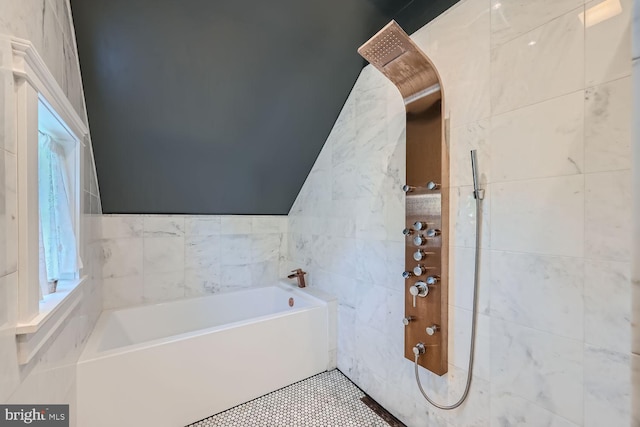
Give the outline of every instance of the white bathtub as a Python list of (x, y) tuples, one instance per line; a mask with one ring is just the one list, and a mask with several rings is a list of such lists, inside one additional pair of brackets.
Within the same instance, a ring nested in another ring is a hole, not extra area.
[[(273, 286), (159, 304), (107, 311), (102, 314), (80, 358), (77, 370), (78, 426), (85, 427), (141, 426), (180, 427), (331, 368), (329, 351), (335, 349), (334, 321), (329, 322), (329, 314), (335, 315), (335, 303), (283, 283)], [(293, 307), (288, 306), (291, 297), (294, 303)]]

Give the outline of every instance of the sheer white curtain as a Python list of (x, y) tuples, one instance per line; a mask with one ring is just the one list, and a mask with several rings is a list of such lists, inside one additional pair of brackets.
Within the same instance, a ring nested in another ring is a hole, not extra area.
[(40, 238), (41, 252), (40, 256), (41, 272), (41, 292), (43, 296), (49, 293), (49, 284), (55, 283), (67, 274), (73, 274), (83, 266), (79, 256), (73, 224), (69, 180), (66, 169), (63, 147), (49, 135), (40, 132), (39, 137), (38, 164), (40, 231)]

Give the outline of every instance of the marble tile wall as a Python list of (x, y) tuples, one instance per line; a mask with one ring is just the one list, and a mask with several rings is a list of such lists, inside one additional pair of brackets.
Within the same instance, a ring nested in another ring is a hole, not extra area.
[[(411, 36), (433, 60), (443, 80), (450, 131), (452, 225), (449, 373), (440, 378), (422, 370), (422, 383), (433, 397), (448, 404), (458, 398), (464, 386), (468, 356), (475, 221), (482, 220), (482, 257), (475, 376), (468, 402), (449, 413), (432, 408), (419, 394), (413, 376), (413, 363), (403, 358), (403, 253), (404, 201), (400, 190), (405, 174), (404, 106), (396, 89), (371, 66), (364, 68), (289, 214), (287, 266), (302, 265), (310, 272), (310, 285), (339, 296), (338, 367), (359, 386), (409, 426), (625, 426), (630, 424), (631, 224), (631, 0), (619, 0), (622, 11), (601, 23), (585, 26), (583, 14), (602, 0), (463, 0)], [(481, 180), (487, 191), (481, 220), (475, 217), (468, 150), (478, 149)]]
[(280, 272), (281, 247), (286, 240), (287, 216), (213, 216), (167, 215), (104, 215), (102, 219), (103, 249), (104, 309), (183, 298), (273, 283), (287, 272)]
[(640, 121), (637, 116), (640, 109), (640, 0), (634, 0), (632, 38), (633, 36), (632, 53), (633, 99), (633, 125), (632, 154), (632, 185), (633, 199), (632, 268), (631, 272), (632, 284), (632, 352), (631, 356), (632, 382), (633, 387), (632, 394), (632, 427), (640, 427)]
[[(101, 204), (90, 145), (85, 150), (82, 182), (83, 214), (81, 220), (82, 233), (81, 252), (84, 266), (83, 273), (89, 276), (81, 302), (65, 324), (28, 365), (18, 365), (15, 338), (17, 287), (17, 192), (17, 152), (14, 123), (13, 77), (9, 64), (11, 57), (8, 44), (1, 44), (0, 49), (0, 403), (71, 403), (71, 425), (75, 425), (75, 364), (85, 341), (102, 308), (102, 257), (100, 233)], [(0, 34), (26, 39), (32, 42), (80, 116), (86, 121), (84, 98), (68, 0), (0, 1)]]

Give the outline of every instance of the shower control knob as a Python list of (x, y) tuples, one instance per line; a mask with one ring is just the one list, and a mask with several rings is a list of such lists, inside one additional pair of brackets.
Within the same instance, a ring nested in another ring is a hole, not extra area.
[(412, 316), (406, 316), (408, 317), (404, 317), (402, 320), (403, 325), (407, 326), (410, 322), (414, 320), (414, 317)]
[(426, 328), (426, 333), (431, 336), (435, 334), (436, 332), (440, 330), (440, 328), (439, 326), (434, 324)]
[(429, 294), (429, 289), (426, 282), (420, 281), (414, 284), (414, 285), (410, 287), (409, 291), (410, 293), (413, 297), (413, 307), (416, 307), (416, 297), (425, 297)]
[(426, 233), (428, 237), (435, 237), (440, 235), (441, 233), (442, 232), (438, 229), (428, 229)]
[(425, 252), (424, 250), (420, 249), (418, 249), (415, 253), (414, 251), (413, 257), (415, 261), (419, 261), (423, 260), (428, 256), (426, 255), (435, 254), (432, 252)]
[(421, 265), (417, 265), (419, 266), (414, 267), (413, 271), (413, 275), (418, 276), (420, 276), (426, 273), (427, 268)]
[(413, 242), (415, 246), (421, 246), (425, 244), (426, 244), (427, 240), (424, 236), (419, 235), (414, 237)]
[(425, 281), (427, 285), (434, 285), (440, 280), (439, 276), (428, 276)]
[(427, 185), (427, 189), (430, 190), (435, 190), (440, 188), (441, 186), (440, 184), (433, 182), (435, 181), (430, 181)]
[(407, 279), (415, 275), (410, 271), (405, 271), (402, 273), (402, 277), (405, 279)]
[(408, 236), (412, 235), (414, 232), (414, 231), (408, 228), (404, 228), (402, 233), (404, 234), (402, 235)]
[(413, 228), (418, 231), (426, 229), (428, 225), (426, 222), (418, 221), (417, 221), (413, 224)]
[(410, 193), (414, 191), (415, 189), (415, 187), (414, 186), (410, 186), (406, 184), (402, 186), (402, 191), (406, 193)]
[(422, 343), (417, 343), (416, 346), (413, 347), (413, 352), (416, 357), (425, 353), (426, 352), (426, 348), (424, 344)]

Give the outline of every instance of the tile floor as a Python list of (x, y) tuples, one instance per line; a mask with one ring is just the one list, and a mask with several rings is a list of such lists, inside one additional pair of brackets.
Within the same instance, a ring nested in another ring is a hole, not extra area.
[(365, 394), (337, 369), (319, 374), (223, 412), (193, 424), (187, 427), (336, 427), (348, 426), (353, 427), (389, 427), (390, 425), (360, 400)]

